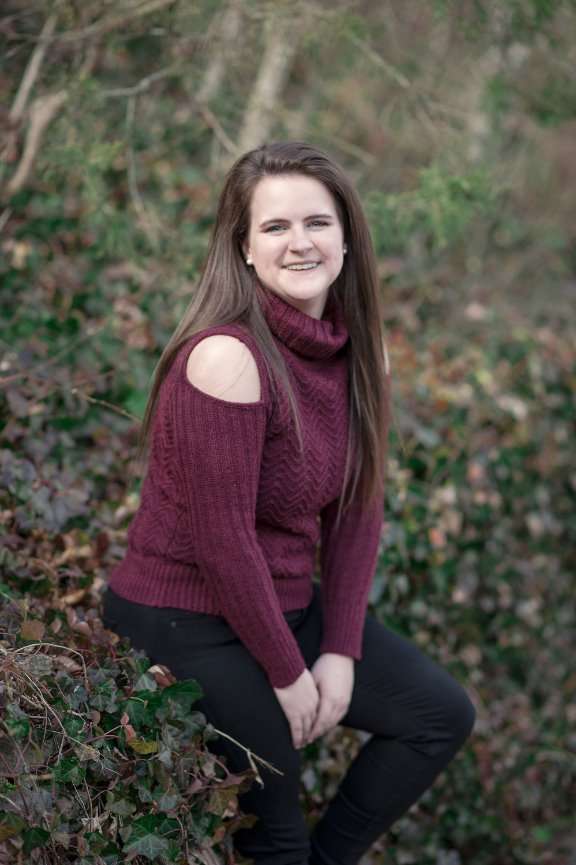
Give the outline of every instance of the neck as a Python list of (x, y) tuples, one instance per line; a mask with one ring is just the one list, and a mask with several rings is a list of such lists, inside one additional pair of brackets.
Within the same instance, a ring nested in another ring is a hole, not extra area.
[(310, 306), (305, 310), (289, 301), (287, 297), (278, 294), (260, 284), (259, 289), (260, 297), (269, 326), (276, 337), (298, 354), (309, 358), (327, 359), (346, 347), (349, 337), (341, 306), (335, 295), (331, 294), (316, 307), (314, 316), (310, 311)]
[(290, 297), (287, 295), (280, 295), (284, 300), (296, 309), (311, 317), (319, 320), (322, 319), (326, 305), (327, 297), (327, 293), (319, 297), (310, 299), (297, 299)]

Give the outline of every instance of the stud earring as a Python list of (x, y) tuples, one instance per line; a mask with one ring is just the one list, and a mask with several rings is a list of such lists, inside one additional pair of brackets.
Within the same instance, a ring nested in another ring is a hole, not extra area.
[(246, 259), (246, 264), (249, 265), (249, 266), (253, 264), (253, 261), (249, 254)]
[(343, 253), (346, 254), (348, 250), (347, 246), (348, 245), (344, 244), (343, 249)]

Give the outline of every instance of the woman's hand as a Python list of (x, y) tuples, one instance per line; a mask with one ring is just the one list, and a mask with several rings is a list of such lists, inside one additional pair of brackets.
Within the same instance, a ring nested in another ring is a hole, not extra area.
[(320, 701), (315, 721), (305, 742), (307, 744), (334, 727), (347, 713), (352, 694), (354, 682), (354, 662), (353, 658), (333, 653), (324, 653), (318, 657), (311, 669), (311, 673), (318, 689)]
[(282, 688), (274, 688), (275, 693), (289, 722), (294, 746), (297, 749), (304, 747), (308, 739), (316, 716), (319, 703), (319, 694), (310, 670), (306, 668), (299, 677), (289, 686)]

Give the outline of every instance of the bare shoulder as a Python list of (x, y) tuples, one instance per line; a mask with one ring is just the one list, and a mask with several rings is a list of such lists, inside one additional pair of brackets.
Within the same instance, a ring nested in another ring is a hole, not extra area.
[(257, 365), (252, 353), (245, 343), (233, 336), (222, 334), (214, 334), (201, 339), (195, 346), (188, 356), (186, 368), (187, 379), (193, 386), (210, 395), (229, 402), (248, 403), (261, 401), (260, 379)]

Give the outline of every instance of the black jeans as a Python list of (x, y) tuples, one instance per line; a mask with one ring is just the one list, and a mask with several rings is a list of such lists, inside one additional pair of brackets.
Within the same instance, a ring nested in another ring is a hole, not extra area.
[[(167, 608), (154, 608), (127, 601), (107, 589), (104, 599), (104, 626), (131, 640), (133, 646), (144, 650), (151, 660), (169, 667), (177, 679), (196, 678), (205, 695), (196, 705), (215, 726), (284, 772), (282, 776), (259, 765), (264, 787), (255, 784), (238, 798), (242, 810), (260, 818), (252, 827), (239, 830), (233, 837), (236, 851), (262, 865), (355, 865), (372, 844), (418, 799), (451, 760), (472, 731), (476, 712), (464, 689), (451, 676), (406, 639), (390, 630), (368, 613), (364, 625), (362, 661), (355, 661), (354, 687), (349, 710), (340, 724), (373, 734), (362, 746), (343, 779), (337, 792), (310, 835), (299, 804), (300, 774), (300, 752), (293, 747), (289, 724), (263, 670), (222, 617)], [(284, 613), (310, 669), (318, 656), (322, 632), (319, 586), (315, 584), (313, 601), (305, 610)], [(225, 756), (232, 772), (249, 768), (246, 753), (226, 739), (214, 740), (214, 751)]]

